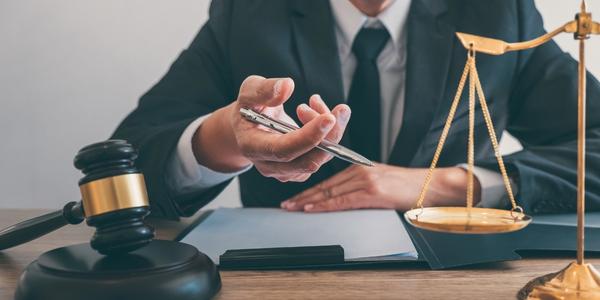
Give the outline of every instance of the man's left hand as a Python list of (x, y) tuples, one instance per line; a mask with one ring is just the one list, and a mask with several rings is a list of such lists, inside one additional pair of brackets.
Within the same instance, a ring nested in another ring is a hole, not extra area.
[[(374, 167), (369, 167), (353, 165), (339, 173), (309, 189), (283, 202), (280, 207), (289, 211), (321, 212), (368, 208), (393, 209), (404, 211), (411, 209), (417, 200), (427, 172), (425, 168), (406, 168), (377, 163)], [(464, 169), (457, 167), (439, 168), (435, 170), (425, 200), (424, 206), (441, 206), (464, 205), (466, 197), (467, 173)], [(474, 203), (478, 202), (480, 198), (480, 185), (476, 178), (474, 184)]]

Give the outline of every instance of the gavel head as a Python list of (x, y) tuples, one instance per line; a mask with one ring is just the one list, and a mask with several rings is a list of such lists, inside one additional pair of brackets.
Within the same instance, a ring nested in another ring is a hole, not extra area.
[(85, 176), (79, 181), (83, 210), (87, 224), (97, 229), (91, 241), (91, 247), (103, 254), (108, 255), (130, 252), (143, 246), (150, 242), (154, 236), (153, 228), (144, 224), (144, 219), (150, 212), (148, 198), (143, 175), (135, 166), (134, 162), (137, 157), (137, 151), (124, 140), (110, 140), (86, 146), (79, 151), (74, 160), (75, 167), (83, 172)]

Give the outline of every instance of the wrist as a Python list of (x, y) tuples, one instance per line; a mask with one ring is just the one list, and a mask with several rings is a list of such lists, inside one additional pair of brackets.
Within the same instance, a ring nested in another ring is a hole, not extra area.
[[(432, 199), (431, 203), (435, 206), (462, 206), (466, 205), (468, 178), (468, 171), (459, 167), (451, 167), (449, 168), (443, 168), (437, 169), (437, 175), (433, 177), (438, 179), (437, 181), (438, 191), (436, 199)], [(473, 205), (477, 204), (480, 200), (481, 196), (481, 187), (477, 177), (473, 176)]]
[(192, 147), (197, 163), (216, 171), (227, 173), (236, 172), (252, 164), (246, 157), (242, 155), (237, 143), (230, 119), (235, 108), (235, 103), (217, 110), (198, 127), (192, 139)]

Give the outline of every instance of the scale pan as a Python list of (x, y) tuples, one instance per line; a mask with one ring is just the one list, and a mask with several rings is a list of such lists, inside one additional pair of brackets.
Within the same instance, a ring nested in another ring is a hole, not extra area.
[(407, 211), (404, 215), (406, 220), (412, 225), (418, 228), (434, 231), (443, 232), (469, 234), (489, 234), (510, 232), (519, 230), (528, 225), (531, 221), (531, 217), (523, 213), (497, 209), (483, 208), (449, 207), (429, 207), (425, 208), (418, 208)]

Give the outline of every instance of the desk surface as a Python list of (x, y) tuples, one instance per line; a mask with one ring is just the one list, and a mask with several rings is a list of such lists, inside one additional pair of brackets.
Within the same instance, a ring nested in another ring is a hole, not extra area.
[[(398, 266), (381, 268), (359, 268), (343, 270), (277, 271), (222, 271), (223, 288), (217, 299), (305, 299), (309, 298), (328, 299), (493, 299), (514, 299), (519, 289), (531, 279), (544, 274), (557, 271), (565, 266), (573, 259), (569, 256), (559, 256), (555, 255), (546, 257), (532, 257), (521, 260), (452, 270), (432, 271), (423, 266)], [(0, 253), (0, 299), (12, 299), (19, 275), (25, 267), (42, 253), (56, 247), (88, 241), (94, 230), (82, 224), (75, 226), (69, 226), (29, 243)], [(0, 210), (0, 229), (14, 223), (47, 212), (40, 210)], [(160, 239), (171, 239), (194, 219), (190, 218), (181, 222), (161, 221), (153, 221)], [(600, 259), (595, 258), (588, 261), (600, 266)]]

